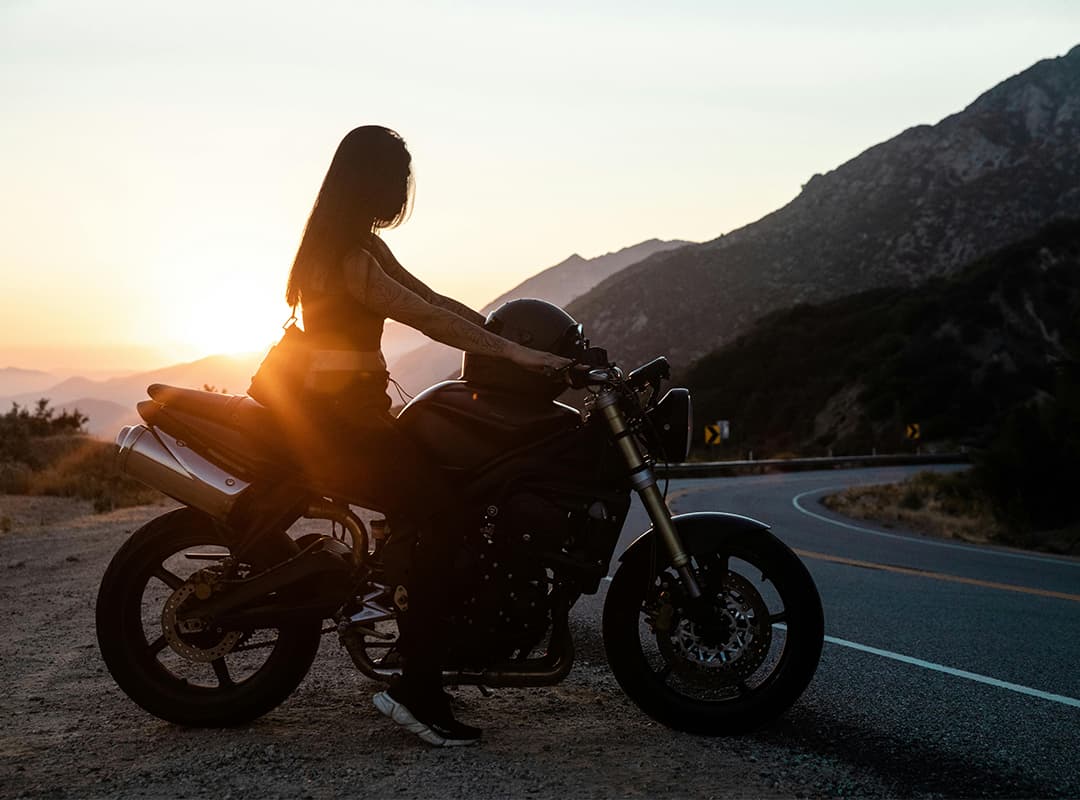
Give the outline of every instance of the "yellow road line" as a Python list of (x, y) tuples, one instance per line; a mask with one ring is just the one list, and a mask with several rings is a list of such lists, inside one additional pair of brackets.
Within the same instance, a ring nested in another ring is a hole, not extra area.
[(832, 555), (803, 550), (794, 550), (801, 557), (866, 568), (922, 577), (937, 580), (966, 584), (995, 589), (1080, 602), (1080, 595), (1009, 584), (1000, 583), (917, 569), (863, 561)]

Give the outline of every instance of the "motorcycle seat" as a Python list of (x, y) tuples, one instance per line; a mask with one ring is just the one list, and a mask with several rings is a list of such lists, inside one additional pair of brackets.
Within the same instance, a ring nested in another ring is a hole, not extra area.
[(197, 451), (223, 468), (236, 471), (244, 478), (258, 473), (278, 473), (282, 470), (293, 472), (298, 467), (272, 412), (249, 397), (237, 395), (224, 395), (212, 392), (154, 383), (146, 389), (151, 398), (136, 405), (139, 415), (149, 424), (158, 426), (171, 435), (197, 444)]
[(147, 389), (148, 395), (156, 402), (177, 411), (194, 415), (206, 420), (238, 429), (257, 429), (268, 422), (269, 410), (246, 395), (232, 395), (160, 384), (152, 384)]

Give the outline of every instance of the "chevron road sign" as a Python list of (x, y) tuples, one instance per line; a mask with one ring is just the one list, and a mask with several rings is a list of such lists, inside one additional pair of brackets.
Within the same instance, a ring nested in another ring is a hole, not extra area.
[(704, 435), (705, 444), (710, 445), (714, 445), (719, 444), (730, 437), (730, 422), (727, 420), (720, 420), (716, 422), (705, 426)]

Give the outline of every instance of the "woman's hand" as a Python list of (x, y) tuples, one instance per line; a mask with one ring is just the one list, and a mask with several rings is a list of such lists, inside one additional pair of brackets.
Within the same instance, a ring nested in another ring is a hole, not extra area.
[(509, 355), (510, 360), (517, 365), (529, 370), (539, 372), (545, 375), (552, 376), (569, 368), (573, 363), (572, 359), (518, 345)]

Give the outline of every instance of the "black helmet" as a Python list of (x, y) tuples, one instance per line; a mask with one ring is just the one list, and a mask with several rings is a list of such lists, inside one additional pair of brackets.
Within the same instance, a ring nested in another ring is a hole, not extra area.
[[(524, 346), (570, 358), (579, 357), (587, 347), (580, 324), (558, 306), (542, 300), (529, 298), (510, 301), (500, 306), (489, 314), (484, 325), (485, 329)], [(479, 386), (554, 399), (566, 388), (563, 375), (548, 377), (536, 372), (526, 370), (507, 360), (479, 354), (465, 353), (463, 359), (462, 378)]]

